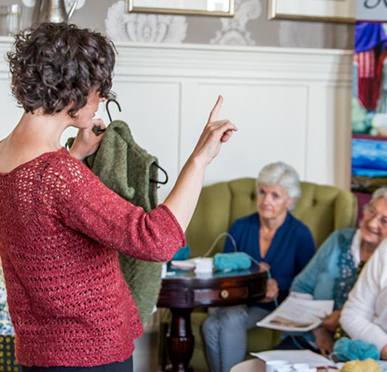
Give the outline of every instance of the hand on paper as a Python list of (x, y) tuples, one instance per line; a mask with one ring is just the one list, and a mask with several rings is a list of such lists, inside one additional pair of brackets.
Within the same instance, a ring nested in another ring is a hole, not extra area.
[(228, 120), (218, 120), (218, 114), (223, 102), (223, 97), (219, 96), (216, 103), (211, 112), (209, 118), (205, 127), (191, 156), (202, 160), (205, 165), (209, 164), (217, 155), (219, 153), (222, 143), (227, 142), (231, 136), (233, 132), (237, 130), (236, 126)]
[(277, 281), (276, 280), (272, 278), (267, 280), (266, 294), (264, 299), (261, 301), (259, 302), (266, 303), (274, 301), (274, 299), (278, 297), (279, 290)]
[(339, 325), (339, 321), (341, 313), (341, 310), (335, 310), (322, 321), (321, 326), (322, 327), (330, 331), (331, 332), (335, 332), (335, 331)]
[(334, 342), (331, 334), (327, 329), (320, 327), (313, 329), (312, 331), (315, 337), (315, 340), (316, 344), (322, 355), (327, 356), (333, 351)]
[(79, 129), (79, 130), (73, 145), (70, 150), (71, 155), (80, 160), (82, 160), (88, 156), (94, 153), (98, 148), (102, 139), (104, 134), (96, 135), (94, 134), (93, 129), (95, 127), (102, 129), (107, 129), (102, 119), (93, 119), (90, 124), (89, 128)]

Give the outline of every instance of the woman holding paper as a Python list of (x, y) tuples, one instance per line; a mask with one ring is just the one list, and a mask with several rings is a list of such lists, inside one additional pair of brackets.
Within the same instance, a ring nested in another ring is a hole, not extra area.
[(324, 355), (329, 354), (333, 348), (333, 334), (339, 325), (341, 310), (347, 298), (357, 279), (359, 272), (383, 239), (387, 238), (387, 188), (380, 188), (373, 193), (371, 200), (364, 208), (364, 215), (359, 228), (345, 228), (332, 233), (319, 249), (316, 254), (306, 267), (295, 279), (291, 287), (291, 295), (299, 298), (319, 300), (334, 300), (334, 311), (322, 323), (319, 327), (308, 333), (304, 333), (300, 336), (286, 337), (277, 348), (284, 349), (292, 349), (301, 347), (319, 350)]
[(228, 233), (233, 237), (226, 240), (224, 251), (226, 253), (237, 251), (244, 252), (263, 264), (271, 270), (272, 279), (268, 281), (266, 297), (262, 303), (250, 307), (242, 306), (212, 309), (212, 314), (203, 324), (203, 336), (205, 341), (208, 361), (212, 372), (227, 372), (236, 364), (244, 360), (247, 347), (247, 330), (256, 326), (256, 322), (260, 320), (275, 308), (274, 300), (277, 296), (280, 303), (287, 295), (293, 278), (303, 269), (315, 252), (313, 239), (309, 228), (289, 213), (296, 203), (301, 194), (298, 175), (294, 168), (282, 162), (266, 165), (258, 175), (257, 184), (257, 213), (236, 220), (230, 228)]

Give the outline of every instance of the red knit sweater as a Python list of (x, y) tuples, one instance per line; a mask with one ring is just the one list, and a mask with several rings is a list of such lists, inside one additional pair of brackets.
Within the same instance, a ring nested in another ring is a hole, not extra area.
[(152, 261), (166, 261), (171, 259), (176, 250), (185, 245), (185, 236), (174, 216), (166, 206), (161, 205), (149, 213), (129, 203), (104, 186), (94, 174), (65, 150), (46, 153), (6, 174), (0, 174), (0, 252), (5, 276), (9, 308), (16, 335), (16, 356), (19, 364), (26, 366), (97, 366), (127, 359), (133, 352), (133, 340), (143, 333), (137, 309), (119, 267), (117, 250), (140, 259)]

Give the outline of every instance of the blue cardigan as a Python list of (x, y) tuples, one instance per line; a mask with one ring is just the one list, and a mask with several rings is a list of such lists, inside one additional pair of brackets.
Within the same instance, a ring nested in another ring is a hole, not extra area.
[[(301, 293), (309, 294), (316, 300), (334, 300), (334, 310), (341, 310), (347, 298), (349, 293), (356, 281), (357, 277), (357, 268), (354, 262), (351, 250), (352, 241), (356, 232), (356, 228), (345, 228), (334, 232), (328, 237), (302, 272), (294, 280), (291, 287), (291, 291)], [(315, 338), (312, 332), (305, 332), (303, 333), (285, 333), (301, 336), (306, 342), (314, 342)]]
[[(283, 223), (277, 230), (265, 257), (261, 258), (259, 243), (259, 236), (260, 222), (258, 213), (253, 214), (236, 220), (230, 228), (229, 232), (235, 239), (238, 251), (247, 253), (259, 262), (264, 262), (270, 265), (272, 277), (278, 282), (280, 292), (278, 301), (282, 301), (288, 294), (290, 286), (294, 278), (307, 264), (315, 252), (315, 247), (312, 235), (308, 227), (300, 221), (288, 213)], [(227, 237), (224, 248), (224, 253), (234, 252), (235, 250), (230, 238)], [(274, 305), (272, 304), (260, 304), (259, 306), (272, 310)]]
[(335, 309), (340, 310), (347, 298), (349, 292), (355, 283), (357, 278), (357, 269), (352, 256), (351, 247), (354, 236), (356, 232), (356, 228), (345, 228), (332, 233), (329, 237), (318, 250), (316, 254), (305, 268), (295, 279), (291, 287), (292, 292), (306, 293), (312, 295), (315, 300), (335, 300)]

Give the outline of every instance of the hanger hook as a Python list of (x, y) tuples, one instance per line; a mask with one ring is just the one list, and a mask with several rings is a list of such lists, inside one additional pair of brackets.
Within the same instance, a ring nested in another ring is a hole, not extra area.
[(109, 110), (109, 106), (110, 102), (114, 102), (117, 106), (120, 113), (122, 111), (121, 108), (121, 107), (117, 100), (112, 98), (109, 98), (106, 102), (106, 109), (110, 122), (112, 122), (112, 118)]
[(166, 185), (169, 179), (167, 172), (159, 165), (155, 162), (151, 164), (155, 166), (163, 172), (165, 176), (165, 180), (163, 181), (156, 180), (154, 179), (150, 179), (150, 182), (157, 183), (155, 184), (159, 184)]

